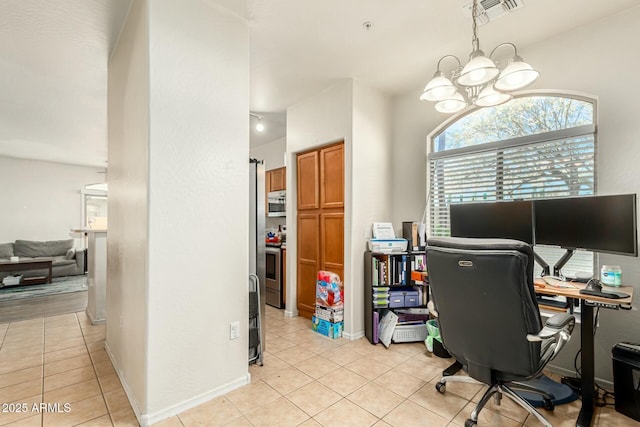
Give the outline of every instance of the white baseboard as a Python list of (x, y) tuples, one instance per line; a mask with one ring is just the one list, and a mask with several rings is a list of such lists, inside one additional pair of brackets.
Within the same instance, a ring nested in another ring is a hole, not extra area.
[(284, 314), (285, 317), (297, 317), (299, 313), (298, 312), (297, 310), (290, 311), (285, 309)]
[(85, 312), (90, 321), (91, 321), (92, 325), (97, 325), (106, 323), (106, 319), (105, 318), (101, 319), (94, 319), (93, 315), (91, 314), (89, 310), (85, 310)]
[(352, 341), (355, 340), (362, 338), (365, 334), (364, 335), (364, 331), (361, 331), (351, 334), (344, 332), (343, 331), (343, 336), (344, 338)]
[(173, 416), (195, 407), (213, 399), (250, 383), (250, 373), (233, 381), (209, 391), (164, 409), (151, 414), (142, 414), (136, 403), (132, 398), (133, 394), (130, 388), (123, 377), (121, 371), (115, 362), (115, 358), (105, 342), (105, 350), (112, 363), (134, 412), (139, 423), (142, 427), (146, 427)]

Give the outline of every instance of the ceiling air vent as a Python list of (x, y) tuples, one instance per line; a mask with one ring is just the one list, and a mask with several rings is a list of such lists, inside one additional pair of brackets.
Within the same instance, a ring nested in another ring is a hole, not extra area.
[[(482, 0), (478, 1), (477, 20), (478, 25), (483, 25), (523, 6), (525, 0)], [(472, 3), (463, 4), (463, 12), (471, 19)]]

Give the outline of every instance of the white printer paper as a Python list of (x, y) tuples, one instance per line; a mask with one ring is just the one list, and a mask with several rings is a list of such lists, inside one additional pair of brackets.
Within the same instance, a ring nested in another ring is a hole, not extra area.
[(398, 317), (392, 310), (387, 310), (381, 318), (379, 322), (379, 341), (381, 342), (388, 348), (392, 340), (394, 331), (398, 321)]
[(373, 223), (373, 239), (395, 239), (395, 234), (392, 223)]

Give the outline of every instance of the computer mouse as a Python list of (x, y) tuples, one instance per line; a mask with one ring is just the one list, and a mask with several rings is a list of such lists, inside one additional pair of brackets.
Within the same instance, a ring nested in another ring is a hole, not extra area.
[(587, 290), (593, 291), (602, 292), (602, 282), (599, 280), (594, 278), (589, 280), (585, 288)]

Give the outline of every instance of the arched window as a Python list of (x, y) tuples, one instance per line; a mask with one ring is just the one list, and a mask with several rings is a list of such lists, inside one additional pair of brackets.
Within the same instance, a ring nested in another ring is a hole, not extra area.
[[(451, 118), (429, 136), (429, 227), (431, 236), (449, 236), (449, 206), (454, 203), (576, 196), (593, 195), (595, 191), (596, 99), (570, 94), (535, 93), (522, 95), (505, 104), (489, 108), (476, 109)], [(593, 271), (593, 255), (588, 252), (581, 252), (562, 270), (567, 274), (577, 271)], [(564, 251), (537, 247), (536, 251), (552, 265)]]

